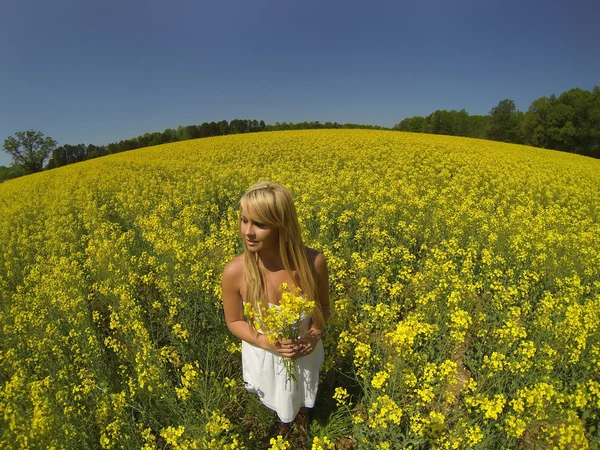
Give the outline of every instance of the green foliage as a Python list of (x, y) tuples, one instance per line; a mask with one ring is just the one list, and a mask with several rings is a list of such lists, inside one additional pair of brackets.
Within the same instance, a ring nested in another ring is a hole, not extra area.
[(559, 96), (541, 97), (533, 101), (527, 112), (518, 111), (512, 99), (503, 99), (494, 107), (487, 116), (468, 115), (465, 110), (455, 111), (438, 110), (426, 117), (418, 116), (406, 118), (392, 128), (401, 131), (475, 137), (513, 143), (521, 143), (533, 146), (581, 154), (600, 158), (600, 86), (595, 86), (592, 91), (575, 88), (565, 92)]
[(519, 113), (513, 100), (509, 99), (502, 99), (490, 112), (490, 125), (488, 131), (488, 138), (493, 140), (512, 143), (520, 143), (519, 127), (521, 115)]
[(66, 144), (53, 150), (51, 159), (49, 161), (45, 169), (50, 169), (85, 160), (87, 153), (87, 147), (83, 144), (74, 145)]
[(49, 137), (44, 137), (43, 132), (32, 130), (26, 131), (20, 131), (15, 133), (16, 138), (12, 136), (5, 139), (3, 147), (5, 151), (11, 154), (15, 163), (20, 165), (29, 173), (34, 173), (42, 170), (45, 161), (58, 143)]
[(525, 143), (535, 146), (571, 152), (600, 158), (600, 87), (595, 86), (592, 92), (576, 88), (563, 93), (557, 98), (553, 95), (549, 97), (541, 97), (533, 102), (525, 116), (521, 127)]
[(485, 138), (489, 121), (488, 116), (469, 115), (463, 108), (461, 111), (451, 110), (437, 110), (427, 117), (417, 116), (404, 119), (393, 128), (400, 131), (450, 135), (481, 138)]
[(27, 172), (21, 165), (14, 164), (9, 167), (4, 166), (0, 166), (0, 182), (7, 181), (5, 180), (16, 178), (27, 174)]

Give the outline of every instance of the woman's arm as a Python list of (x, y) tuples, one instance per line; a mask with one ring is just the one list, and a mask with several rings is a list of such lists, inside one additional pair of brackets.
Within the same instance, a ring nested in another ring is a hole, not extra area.
[(294, 355), (290, 345), (274, 345), (269, 342), (265, 335), (253, 331), (243, 317), (243, 302), (240, 293), (239, 285), (243, 275), (243, 267), (239, 260), (234, 259), (227, 264), (224, 270), (222, 278), (222, 294), (225, 317), (228, 328), (232, 334), (245, 341), (258, 347), (278, 353), (281, 356), (290, 357)]
[(301, 339), (281, 342), (287, 344), (290, 342), (293, 344), (292, 348), (294, 351), (293, 359), (308, 355), (316, 348), (318, 341), (322, 338), (323, 329), (330, 315), (329, 292), (329, 283), (328, 270), (325, 258), (320, 252), (315, 256), (314, 264), (318, 295), (323, 317), (323, 323), (320, 328), (315, 325), (313, 325), (307, 334)]
[[(323, 317), (323, 322), (322, 327), (324, 327), (328, 320), (330, 314), (329, 293), (329, 280), (327, 264), (325, 258), (322, 253), (318, 253), (314, 261), (315, 272), (317, 276), (316, 279), (318, 295), (318, 300), (319, 300)], [(316, 333), (322, 333), (322, 328), (320, 329), (314, 326), (310, 329)]]

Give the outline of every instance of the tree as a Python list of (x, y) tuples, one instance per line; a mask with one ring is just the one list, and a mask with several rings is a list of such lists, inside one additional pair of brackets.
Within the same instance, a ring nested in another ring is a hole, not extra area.
[(401, 131), (424, 133), (427, 126), (426, 122), (426, 118), (421, 116), (416, 116), (412, 117), (409, 117), (402, 120), (401, 122), (394, 126), (394, 129)]
[(229, 130), (230, 134), (237, 134), (244, 133), (248, 132), (248, 124), (246, 120), (237, 119), (233, 119), (229, 124)]
[(431, 114), (427, 117), (428, 127), (428, 132), (434, 134), (440, 134), (451, 135), (453, 131), (454, 125), (453, 114), (451, 114), (456, 111), (437, 110)]
[(591, 106), (589, 114), (589, 120), (591, 127), (589, 131), (589, 135), (591, 143), (588, 155), (596, 158), (600, 158), (600, 86), (594, 86), (592, 93)]
[(493, 140), (506, 142), (517, 143), (520, 141), (520, 121), (523, 115), (518, 112), (514, 101), (510, 99), (502, 99), (490, 112), (490, 121), (488, 131), (488, 138)]
[(33, 173), (41, 171), (46, 160), (50, 155), (58, 143), (50, 137), (44, 137), (43, 132), (32, 130), (15, 132), (16, 138), (11, 136), (4, 141), (3, 147), (5, 151), (11, 154), (15, 163), (21, 165), (29, 173)]
[(13, 164), (11, 167), (0, 166), (0, 182), (4, 182), (4, 181), (22, 176), (27, 175), (26, 170), (21, 165)]
[(452, 135), (459, 136), (468, 136), (469, 132), (469, 116), (465, 109), (461, 109), (459, 112), (454, 111), (454, 120), (453, 124)]
[(229, 123), (225, 120), (221, 120), (223, 121), (218, 122), (218, 135), (227, 135), (229, 132)]
[(524, 139), (524, 143), (534, 146), (544, 148), (551, 148), (550, 137), (548, 128), (552, 105), (548, 98), (544, 96), (533, 101), (528, 110), (521, 125), (522, 134)]
[(75, 145), (65, 144), (54, 149), (52, 156), (45, 169), (51, 169), (86, 160), (86, 146), (82, 144)]
[(211, 136), (215, 136), (219, 135), (219, 128), (216, 122), (212, 121), (208, 124), (208, 129), (210, 137)]
[(162, 132), (162, 133), (160, 137), (160, 144), (170, 143), (171, 142), (175, 142), (175, 130), (168, 128)]
[(107, 155), (108, 153), (106, 149), (106, 146), (99, 146), (92, 144), (88, 144), (88, 145), (86, 149), (86, 160), (95, 158)]
[(469, 129), (468, 136), (471, 137), (485, 139), (487, 136), (490, 118), (487, 114), (486, 116), (480, 115), (470, 115), (468, 119), (469, 123)]
[(183, 126), (182, 132), (180, 138), (180, 140), (187, 140), (196, 139), (201, 137), (200, 134), (198, 127), (194, 125), (189, 125), (184, 127)]

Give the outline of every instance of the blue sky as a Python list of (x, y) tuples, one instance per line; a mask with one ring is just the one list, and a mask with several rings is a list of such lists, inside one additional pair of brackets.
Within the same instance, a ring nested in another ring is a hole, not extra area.
[[(429, 114), (437, 109), (465, 109), (471, 114), (485, 114), (502, 99), (511, 97), (522, 111), (535, 99), (578, 87), (589, 90), (600, 83), (600, 2), (593, 0), (562, 2), (530, 0), (489, 2), (472, 0), (438, 1), (312, 1), (231, 0), (226, 2), (113, 0), (22, 0), (0, 2), (0, 142), (17, 131), (36, 128), (62, 144), (103, 144), (183, 125), (239, 118), (263, 120), (267, 123), (319, 120), (392, 126), (408, 116)], [(0, 150), (0, 165), (10, 165), (11, 156)]]

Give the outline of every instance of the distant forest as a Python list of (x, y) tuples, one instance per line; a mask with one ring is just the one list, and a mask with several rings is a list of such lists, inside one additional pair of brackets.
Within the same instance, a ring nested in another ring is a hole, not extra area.
[[(273, 125), (266, 124), (263, 120), (253, 120), (235, 119), (229, 122), (225, 120), (218, 122), (205, 122), (200, 125), (179, 126), (176, 130), (169, 128), (161, 132), (147, 133), (137, 137), (101, 146), (90, 144), (64, 144), (53, 149), (49, 160), (42, 170), (47, 170), (107, 155), (135, 149), (186, 140), (223, 135), (269, 131), (313, 129), (388, 129), (382, 126), (331, 122), (321, 123), (317, 121), (293, 123), (277, 122)], [(10, 167), (0, 166), (0, 182), (32, 173), (18, 164), (14, 164)]]
[(573, 153), (600, 158), (600, 86), (595, 86), (592, 91), (575, 88), (565, 92), (559, 96), (542, 97), (533, 101), (527, 112), (518, 111), (514, 101), (509, 99), (502, 100), (486, 115), (469, 115), (465, 110), (457, 111), (438, 110), (425, 117), (417, 116), (404, 119), (393, 127), (395, 130), (472, 137), (521, 144)]
[[(527, 112), (518, 111), (512, 99), (501, 100), (487, 115), (470, 115), (464, 110), (438, 110), (425, 117), (419, 116), (407, 118), (394, 126), (392, 130), (471, 137), (522, 144), (580, 154), (600, 159), (600, 86), (595, 86), (592, 91), (574, 88), (558, 96), (542, 97), (532, 102)], [(263, 120), (251, 120), (236, 119), (229, 121), (205, 122), (200, 125), (180, 126), (176, 129), (167, 129), (162, 132), (147, 133), (137, 137), (101, 146), (85, 144), (54, 146), (48, 162), (41, 170), (47, 170), (78, 162), (124, 151), (173, 142), (222, 135), (267, 131), (338, 128), (389, 129), (380, 126), (311, 121), (311, 122), (265, 124)], [(24, 166), (16, 163), (10, 167), (0, 166), (0, 182), (31, 173)]]

